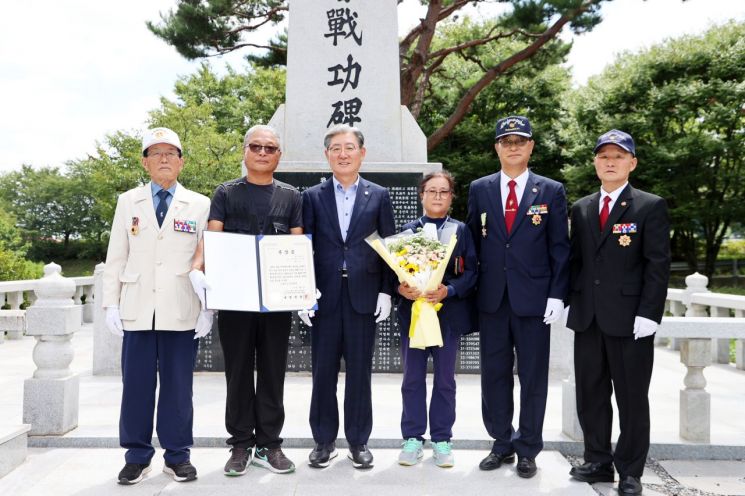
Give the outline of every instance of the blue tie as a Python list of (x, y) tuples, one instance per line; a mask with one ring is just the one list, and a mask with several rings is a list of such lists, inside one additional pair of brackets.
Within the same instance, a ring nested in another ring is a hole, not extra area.
[(171, 193), (167, 190), (162, 189), (156, 193), (160, 200), (158, 206), (156, 210), (156, 216), (159, 226), (162, 227), (162, 224), (168, 210), (168, 204), (166, 200)]

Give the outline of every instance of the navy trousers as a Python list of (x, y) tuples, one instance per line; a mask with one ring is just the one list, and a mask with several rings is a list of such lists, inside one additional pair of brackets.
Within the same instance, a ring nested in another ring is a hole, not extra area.
[(375, 318), (373, 314), (359, 314), (351, 307), (346, 278), (342, 284), (341, 300), (336, 312), (332, 314), (317, 313), (312, 322), (311, 335), (312, 357), (312, 382), (313, 386), (309, 419), (314, 440), (318, 443), (329, 443), (336, 440), (339, 428), (339, 417), (336, 393), (341, 358), (344, 357), (346, 378), (345, 382), (344, 423), (345, 437), (350, 445), (358, 445), (367, 444), (372, 428), (371, 370), (375, 333)]
[(431, 354), (433, 361), (433, 386), (429, 412), (430, 437), (433, 442), (449, 441), (452, 436), (452, 429), (455, 419), (456, 396), (455, 363), (460, 337), (450, 332), (443, 324), (442, 329), (444, 347), (429, 347), (424, 350), (409, 348), (408, 327), (402, 327), (401, 342), (403, 369), (403, 380), (401, 389), (403, 404), (401, 430), (404, 439), (415, 438), (422, 440), (427, 428), (427, 387), (426, 380), (428, 359)]
[[(496, 453), (508, 453), (515, 452), (520, 456), (534, 458), (543, 448), (542, 432), (547, 398), (550, 342), (550, 326), (543, 324), (543, 317), (521, 317), (513, 314), (506, 294), (496, 313), (479, 312), (482, 401), (482, 416), (487, 431), (494, 440), (492, 451)], [(520, 413), (518, 431), (514, 430), (512, 423), (514, 410), (513, 399), (513, 366), (515, 353), (518, 361), (517, 367), (520, 384)]]
[(164, 458), (168, 464), (178, 464), (190, 460), (190, 449), (193, 444), (192, 428), (193, 424), (193, 410), (192, 397), (193, 375), (198, 344), (193, 331), (124, 331), (121, 360), (123, 388), (119, 427), (120, 445), (128, 450), (124, 456), (127, 463), (148, 464), (154, 454), (152, 440), (156, 385), (160, 382), (157, 407), (157, 419), (156, 430), (160, 444), (165, 450)]

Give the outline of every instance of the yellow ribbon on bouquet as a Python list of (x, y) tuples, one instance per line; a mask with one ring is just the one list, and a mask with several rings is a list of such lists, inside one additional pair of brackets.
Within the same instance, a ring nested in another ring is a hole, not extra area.
[(429, 346), (443, 346), (441, 330), (437, 313), (442, 306), (442, 303), (433, 304), (420, 297), (415, 300), (412, 306), (411, 317), (411, 321), (409, 329), (409, 345), (411, 348), (424, 349)]

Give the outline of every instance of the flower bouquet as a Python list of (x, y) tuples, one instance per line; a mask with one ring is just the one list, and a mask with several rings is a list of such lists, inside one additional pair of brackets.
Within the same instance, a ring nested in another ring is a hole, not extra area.
[[(458, 239), (453, 232), (447, 245), (426, 231), (415, 232), (409, 230), (402, 233), (382, 239), (377, 232), (365, 239), (396, 274), (400, 282), (406, 282), (409, 286), (416, 287), (422, 293), (436, 289), (442, 281), (448, 262)], [(442, 336), (437, 313), (442, 304), (431, 304), (421, 297), (413, 302), (409, 338), (410, 348), (424, 349), (430, 346), (443, 346)]]

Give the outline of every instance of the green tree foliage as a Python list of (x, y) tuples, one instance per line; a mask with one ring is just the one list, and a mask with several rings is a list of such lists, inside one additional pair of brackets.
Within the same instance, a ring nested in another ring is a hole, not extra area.
[[(510, 7), (504, 14), (471, 31), (470, 35), (437, 37), (443, 26), (454, 21), (465, 6), (491, 3), (493, 0), (419, 0), (427, 9), (419, 24), (414, 27), (400, 40), (401, 76), (401, 103), (409, 107), (415, 117), (419, 118), (434, 77), (444, 63), (455, 57), (474, 58), (481, 47), (498, 56), (479, 61), (451, 95), (450, 111), (437, 127), (429, 130), (428, 149), (433, 150), (469, 115), (479, 94), (496, 81), (509, 78), (510, 73), (532, 59), (551, 58), (550, 53), (559, 42), (557, 36), (565, 26), (578, 33), (590, 30), (601, 20), (599, 12), (601, 0), (501, 0)], [(265, 65), (279, 64), (286, 60), (286, 40), (281, 34), (267, 45), (248, 42), (245, 36), (261, 26), (275, 25), (285, 19), (288, 9), (287, 0), (179, 0), (175, 8), (161, 15), (160, 23), (147, 22), (148, 28), (187, 58), (194, 59), (221, 54), (248, 47), (266, 49), (270, 52), (264, 59)], [(441, 43), (446, 38), (450, 43)]]
[(674, 255), (687, 261), (692, 269), (696, 268), (696, 254), (699, 249), (705, 254), (705, 273), (710, 276), (727, 228), (745, 216), (745, 156), (745, 24), (730, 23), (710, 30), (701, 36), (672, 40), (641, 53), (623, 55), (611, 66), (568, 99), (569, 113), (562, 132), (567, 142), (565, 171), (573, 200), (598, 188), (592, 165), (592, 148), (598, 135), (612, 128), (619, 128), (631, 133), (637, 143), (639, 164), (631, 179), (635, 186), (657, 193), (667, 199), (672, 218)]
[(66, 177), (56, 168), (44, 168), (36, 170), (26, 165), (19, 171), (8, 173), (0, 179), (0, 194), (16, 218), (18, 226), (38, 239), (60, 239), (66, 245), (73, 239), (87, 233), (97, 221), (92, 214), (91, 206), (94, 202), (92, 195), (86, 190), (84, 181), (77, 177)]
[(23, 237), (21, 232), (15, 225), (13, 217), (6, 211), (2, 210), (0, 213), (0, 281), (31, 279), (39, 278), (42, 273), (42, 264), (29, 261), (24, 258), (30, 244)]

